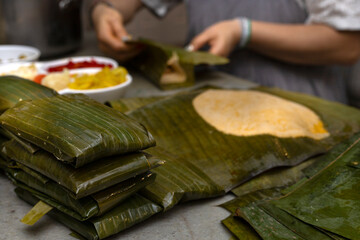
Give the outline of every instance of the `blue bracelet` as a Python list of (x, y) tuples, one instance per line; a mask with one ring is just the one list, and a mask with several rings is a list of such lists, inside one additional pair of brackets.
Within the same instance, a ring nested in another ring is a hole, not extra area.
[(246, 47), (249, 42), (251, 38), (252, 29), (251, 22), (252, 21), (247, 18), (241, 17), (236, 19), (238, 20), (241, 28), (241, 37), (238, 45), (241, 49), (242, 48)]

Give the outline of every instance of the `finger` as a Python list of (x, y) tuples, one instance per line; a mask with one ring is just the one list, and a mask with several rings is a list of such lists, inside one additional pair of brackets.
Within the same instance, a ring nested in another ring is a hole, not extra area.
[(110, 46), (115, 49), (119, 48), (120, 47), (121, 49), (122, 44), (121, 40), (118, 39), (120, 38), (115, 37), (113, 28), (113, 24), (110, 23), (112, 22), (105, 21), (107, 22), (103, 22), (100, 24), (97, 32), (98, 38), (101, 44), (104, 44)]
[(211, 46), (209, 50), (209, 52), (215, 55), (226, 57), (227, 57), (230, 51), (229, 50), (226, 43), (221, 39), (216, 39), (216, 40), (211, 42)]
[(194, 51), (198, 50), (207, 44), (211, 44), (210, 43), (213, 39), (214, 38), (214, 34), (210, 31), (205, 30), (205, 31), (201, 33), (192, 40), (190, 44), (192, 47)]

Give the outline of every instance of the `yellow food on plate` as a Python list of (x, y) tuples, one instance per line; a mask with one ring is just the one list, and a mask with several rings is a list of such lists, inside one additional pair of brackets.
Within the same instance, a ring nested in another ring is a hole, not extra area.
[(128, 73), (126, 69), (123, 67), (118, 67), (114, 69), (111, 69), (107, 67), (105, 67), (100, 71), (95, 74), (80, 74), (73, 77), (73, 81), (69, 84), (68, 88), (72, 89), (81, 90), (83, 90), (105, 88), (117, 85), (122, 83), (126, 81), (126, 77)]
[(310, 109), (297, 103), (275, 96), (257, 91), (213, 90), (208, 90), (194, 98), (193, 105), (195, 110), (207, 123), (223, 133), (239, 136), (250, 136), (266, 134), (272, 135), (278, 137), (307, 137), (315, 139), (322, 139), (328, 137), (329, 133), (325, 128), (323, 123), (319, 117)]

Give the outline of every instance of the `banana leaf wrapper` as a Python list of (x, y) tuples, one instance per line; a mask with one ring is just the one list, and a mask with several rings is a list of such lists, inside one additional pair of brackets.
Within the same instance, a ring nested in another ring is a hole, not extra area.
[(71, 166), (56, 160), (52, 154), (42, 150), (32, 154), (28, 152), (19, 144), (16, 141), (12, 140), (3, 145), (2, 152), (11, 159), (24, 165), (42, 174), (68, 189), (73, 198), (78, 199), (100, 191), (138, 175), (144, 173), (153, 168), (163, 164), (163, 161), (155, 157), (150, 157), (146, 154), (141, 152), (133, 153), (125, 155), (119, 155), (105, 158), (100, 161), (96, 161), (81, 168), (76, 169)]
[(70, 164), (75, 167), (79, 167), (99, 159), (109, 156), (131, 152), (147, 148), (155, 145), (155, 140), (145, 127), (136, 121), (119, 112), (93, 100), (84, 95), (68, 95), (70, 96), (59, 95), (55, 97), (39, 99), (31, 101), (22, 101), (12, 108), (3, 113), (0, 117), (1, 126), (19, 137), (51, 153), (59, 160)]
[(0, 114), (6, 110), (12, 107), (17, 103), (24, 100), (29, 100), (50, 97), (58, 95), (56, 91), (31, 81), (21, 78), (14, 76), (0, 76)]
[(69, 195), (67, 190), (50, 180), (45, 184), (44, 184), (30, 175), (20, 170), (8, 169), (6, 171), (9, 178), (13, 181), (15, 185), (30, 192), (49, 205), (75, 218), (80, 221), (83, 221), (95, 216), (99, 216), (110, 210), (117, 205), (122, 202), (148, 184), (154, 181), (155, 175), (149, 172), (135, 177), (90, 196), (77, 200), (73, 198)]
[(228, 59), (207, 53), (198, 51), (192, 52), (176, 47), (163, 44), (146, 39), (129, 40), (128, 43), (135, 43), (144, 46), (144, 48), (140, 54), (130, 61), (131, 65), (138, 70), (161, 89), (165, 90), (194, 85), (195, 80), (194, 73), (194, 66), (196, 65), (203, 64), (216, 65), (228, 63)]
[[(299, 94), (271, 88), (258, 88), (257, 91), (262, 91), (300, 103), (313, 110), (323, 121), (326, 129), (330, 132), (330, 137), (322, 140), (316, 140), (304, 137), (294, 138), (280, 138), (268, 135), (261, 135), (249, 137), (240, 137), (221, 133), (207, 123), (197, 114), (192, 105), (192, 100), (203, 91), (194, 91), (165, 98), (129, 112), (129, 116), (142, 122), (157, 140), (157, 144), (168, 152), (183, 165), (192, 165), (199, 176), (207, 178), (203, 182), (211, 184), (204, 188), (182, 187), (187, 180), (180, 184), (184, 177), (188, 175), (188, 171), (184, 169), (181, 176), (173, 176), (166, 172), (171, 171), (169, 162), (177, 161), (167, 159), (167, 165), (153, 171), (157, 173), (157, 178), (154, 183), (146, 187), (144, 196), (163, 206), (166, 211), (181, 200), (181, 195), (185, 197), (187, 192), (191, 192), (193, 196), (204, 197), (216, 196), (223, 194), (258, 175), (272, 168), (283, 166), (294, 166), (314, 156), (327, 151), (333, 146), (343, 140), (348, 138), (360, 129), (360, 113), (357, 109), (303, 94)], [(157, 155), (157, 147), (148, 150), (152, 154)], [(208, 192), (209, 188), (216, 191)]]
[[(87, 239), (94, 240), (103, 239), (126, 229), (138, 223), (143, 221), (161, 211), (161, 207), (151, 202), (145, 198), (137, 194), (136, 194), (125, 201), (102, 216), (98, 217), (82, 222), (70, 217), (67, 215), (56, 209), (52, 209), (48, 214), (49, 215), (74, 231), (78, 233)], [(36, 197), (29, 192), (20, 188), (16, 188), (15, 191), (18, 196), (25, 201), (33, 205), (40, 201)]]
[(311, 177), (308, 181), (298, 184), (295, 189), (283, 197), (277, 200), (271, 201), (274, 205), (301, 220), (307, 223), (346, 238), (353, 239), (359, 239), (360, 233), (360, 191), (360, 164), (359, 160), (360, 152), (360, 135), (358, 134), (345, 143), (338, 146), (336, 152), (342, 148), (341, 154), (325, 168)]

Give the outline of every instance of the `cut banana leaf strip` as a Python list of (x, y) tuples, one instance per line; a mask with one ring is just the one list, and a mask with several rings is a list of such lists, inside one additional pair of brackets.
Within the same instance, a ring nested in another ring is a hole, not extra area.
[[(255, 176), (275, 167), (296, 165), (309, 158), (329, 150), (334, 145), (351, 136), (360, 129), (360, 111), (343, 105), (326, 101), (315, 97), (274, 89), (264, 88), (255, 91), (264, 91), (300, 103), (315, 112), (321, 119), (330, 136), (321, 140), (304, 137), (290, 138), (281, 138), (269, 135), (262, 135), (243, 137), (222, 133), (204, 121), (195, 110), (192, 103), (195, 98), (205, 91), (195, 91), (176, 95), (141, 107), (128, 113), (129, 116), (142, 122), (157, 140), (157, 145), (166, 150), (181, 161), (183, 165), (189, 164), (193, 166), (213, 182), (214, 196), (222, 191), (226, 192), (251, 179)], [(178, 192), (178, 182), (181, 182), (183, 177), (176, 176), (177, 180), (175, 185), (171, 181), (174, 177), (167, 180), (159, 180), (166, 178), (169, 174), (165, 167), (154, 170), (157, 174), (157, 180), (153, 184), (146, 187), (144, 195), (157, 203), (156, 197), (163, 196), (162, 202), (169, 202), (169, 195), (173, 198), (179, 198), (187, 192), (195, 193), (200, 197), (204, 192), (198, 189), (183, 189), (177, 197), (173, 192)], [(156, 156), (156, 147), (149, 151)], [(172, 201), (168, 206), (174, 205)], [(188, 174), (183, 170), (184, 175)]]
[[(271, 201), (273, 204), (305, 222), (346, 238), (354, 239), (358, 239), (360, 235), (360, 192), (357, 190), (360, 189), (360, 173), (359, 169), (348, 165), (358, 163), (360, 154), (360, 135), (358, 134), (345, 143), (338, 146), (337, 147), (342, 149), (342, 153), (325, 168), (313, 176), (307, 181), (300, 185), (294, 190), (278, 200)], [(335, 152), (340, 151), (337, 148)]]
[(24, 100), (35, 99), (49, 97), (57, 95), (57, 92), (53, 90), (29, 80), (13, 76), (0, 76), (0, 114), (9, 108), (13, 107), (17, 103)]
[(140, 174), (147, 172), (147, 171), (164, 163), (164, 161), (154, 157), (150, 157), (146, 154), (141, 152), (115, 156), (106, 158), (100, 161), (94, 162), (81, 168), (76, 169), (69, 165), (61, 163), (60, 161), (55, 160), (51, 154), (42, 150), (32, 154), (28, 152), (19, 144), (13, 140), (12, 140), (4, 144), (2, 152), (10, 158), (42, 174), (63, 186), (71, 192), (74, 198), (78, 199), (89, 195), (119, 183)]
[(236, 212), (237, 215), (243, 217), (257, 232), (263, 239), (308, 239), (331, 240), (332, 238), (318, 230), (312, 226), (305, 223), (293, 217), (293, 216), (278, 208), (277, 208), (270, 204), (262, 203), (260, 204), (252, 203), (244, 207), (240, 207)]
[(244, 240), (260, 240), (262, 239), (257, 233), (244, 219), (236, 217), (230, 216), (229, 217), (223, 220), (222, 219), (222, 224), (235, 236), (239, 239)]
[(60, 95), (50, 98), (46, 98), (29, 101), (23, 101), (7, 111), (0, 116), (1, 126), (19, 137), (53, 154), (58, 159), (71, 164), (76, 167), (82, 166), (90, 162), (109, 156), (131, 152), (150, 147), (155, 145), (155, 141), (149, 132), (139, 123), (123, 114), (93, 100), (84, 95), (79, 94), (66, 96)]
[(156, 85), (163, 89), (170, 89), (192, 85), (194, 82), (194, 66), (200, 64), (208, 64), (212, 65), (219, 64), (224, 64), (228, 63), (228, 59), (210, 54), (205, 52), (190, 52), (183, 49), (155, 42), (145, 39), (139, 39), (137, 40), (132, 40), (129, 42), (140, 44), (145, 46), (144, 50), (136, 57), (131, 61), (131, 65), (132, 65), (146, 76)]
[(281, 188), (289, 186), (297, 182), (301, 179), (305, 177), (305, 174), (301, 171), (309, 166), (311, 167), (318, 159), (313, 158), (293, 167), (283, 167), (272, 169), (256, 177), (234, 189), (232, 191), (235, 195), (240, 196), (259, 190), (269, 189), (276, 188)]
[(29, 225), (33, 225), (52, 209), (52, 207), (41, 201), (39, 201), (21, 220), (22, 223)]
[[(89, 239), (103, 239), (126, 229), (134, 225), (135, 224), (143, 221), (155, 214), (161, 211), (161, 207), (136, 194), (129, 199), (111, 210), (102, 216), (83, 222), (78, 221), (75, 219), (54, 209), (48, 214), (74, 231)], [(38, 200), (28, 192), (16, 187), (15, 191), (18, 196), (31, 204), (35, 204)]]

